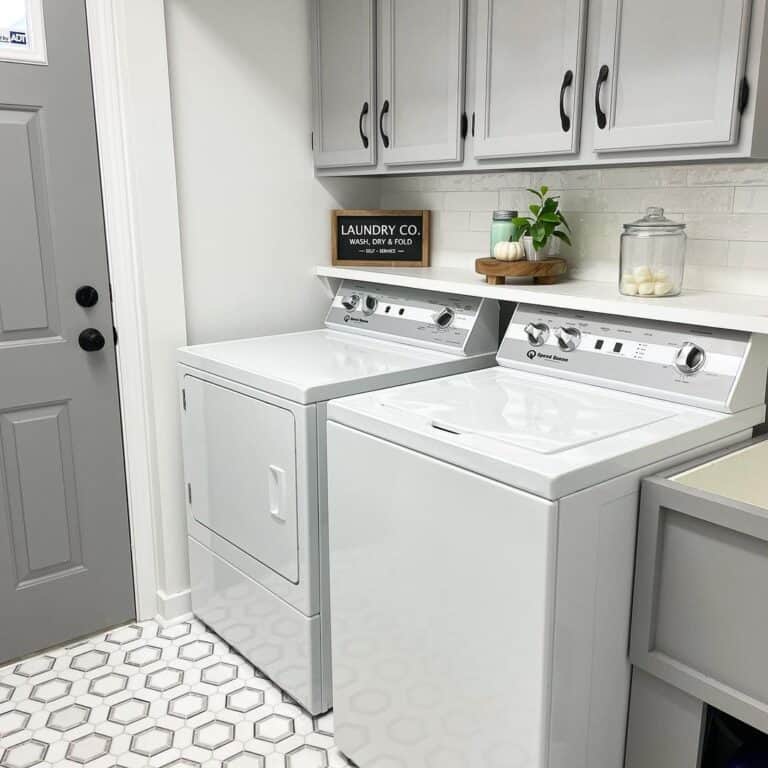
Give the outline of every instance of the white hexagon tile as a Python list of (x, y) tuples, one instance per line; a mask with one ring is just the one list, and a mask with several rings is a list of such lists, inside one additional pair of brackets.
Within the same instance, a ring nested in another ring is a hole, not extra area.
[(351, 765), (334, 745), (332, 714), (313, 718), (196, 619), (163, 626), (151, 621), (122, 627), (81, 642), (0, 668), (0, 768), (247, 768), (343, 768)]

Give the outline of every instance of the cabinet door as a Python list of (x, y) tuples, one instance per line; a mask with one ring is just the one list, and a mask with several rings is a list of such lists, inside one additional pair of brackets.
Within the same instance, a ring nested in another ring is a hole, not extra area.
[(314, 155), (316, 167), (366, 166), (376, 164), (375, 47), (375, 0), (314, 0), (313, 38), (314, 84)]
[(600, 21), (600, 56), (592, 85), (594, 89), (595, 149), (605, 151), (735, 144), (738, 138), (740, 85), (744, 71), (751, 0), (605, 0)]
[(381, 0), (381, 83), (379, 103), (380, 128), (383, 160), (387, 165), (461, 161), (463, 156), (462, 118), (464, 113), (465, 46), (466, 28), (466, 0)]
[(531, 14), (527, 0), (479, 0), (477, 7), (477, 61), (474, 153), (477, 158), (493, 158), (541, 154), (572, 153), (578, 150), (586, 0), (537, 0), (537, 13)]

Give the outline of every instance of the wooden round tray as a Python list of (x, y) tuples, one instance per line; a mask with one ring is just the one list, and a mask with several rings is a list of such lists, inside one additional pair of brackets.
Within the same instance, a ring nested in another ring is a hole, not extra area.
[(534, 284), (552, 284), (558, 282), (560, 276), (567, 271), (567, 262), (561, 258), (554, 257), (545, 260), (535, 261), (522, 260), (518, 261), (504, 261), (493, 258), (480, 258), (475, 261), (475, 272), (485, 275), (487, 283), (495, 285), (505, 284), (506, 277), (532, 277)]

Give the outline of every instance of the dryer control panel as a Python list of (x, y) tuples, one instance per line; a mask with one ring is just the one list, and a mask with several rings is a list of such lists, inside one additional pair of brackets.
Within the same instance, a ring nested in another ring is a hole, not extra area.
[(480, 298), (345, 280), (340, 286), (329, 309), (325, 323), (327, 327), (346, 332), (363, 334), (434, 349), (467, 355), (494, 353), (498, 347), (498, 302)]
[(723, 411), (732, 411), (762, 404), (765, 398), (766, 374), (768, 370), (768, 343), (764, 337), (738, 331), (691, 326), (586, 312), (519, 304), (512, 318), (499, 351), (498, 361), (501, 366), (532, 371), (563, 378)]

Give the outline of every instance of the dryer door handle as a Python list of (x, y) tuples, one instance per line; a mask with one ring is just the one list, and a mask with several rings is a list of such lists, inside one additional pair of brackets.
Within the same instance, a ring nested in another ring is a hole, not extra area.
[(273, 518), (282, 522), (286, 521), (285, 515), (286, 499), (286, 474), (285, 470), (274, 465), (269, 465), (268, 470), (268, 483), (269, 505), (270, 514)]

